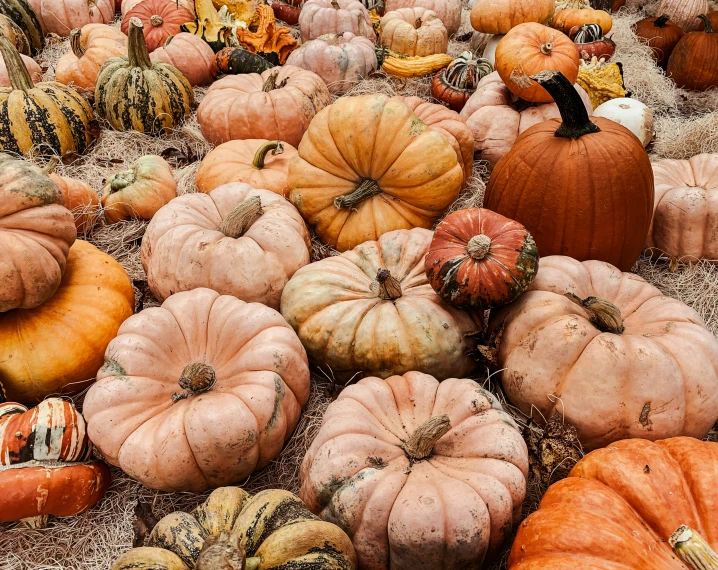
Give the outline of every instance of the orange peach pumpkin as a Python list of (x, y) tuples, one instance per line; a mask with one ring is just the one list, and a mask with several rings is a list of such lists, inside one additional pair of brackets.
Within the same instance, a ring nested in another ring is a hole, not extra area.
[[(30, 57), (20, 53), (20, 58), (29, 72), (31, 80), (35, 83), (41, 82), (43, 74), (42, 69), (38, 63)], [(12, 86), (11, 82), (4, 59), (0, 57), (0, 87), (10, 87)]]
[(65, 207), (73, 213), (77, 234), (80, 236), (87, 234), (92, 228), (96, 222), (99, 215), (99, 200), (97, 195), (93, 189), (83, 181), (65, 176), (61, 176), (50, 172), (49, 177), (61, 190), (65, 199)]
[(202, 86), (211, 84), (218, 73), (214, 51), (204, 40), (190, 33), (182, 32), (167, 39), (164, 45), (153, 51), (150, 55), (151, 61), (160, 60), (173, 66), (181, 72), (192, 86)]
[(379, 29), (379, 42), (393, 52), (409, 56), (427, 56), (446, 52), (448, 44), (448, 33), (443, 23), (433, 11), (418, 7), (412, 8), (402, 8), (395, 11), (387, 12), (381, 19)]
[(546, 23), (553, 17), (555, 8), (554, 0), (477, 0), (472, 7), (470, 18), (472, 27), (477, 31), (490, 34), (505, 34), (518, 25), (529, 22)]
[(115, 14), (115, 0), (28, 0), (40, 23), (44, 34), (54, 33), (63, 37), (67, 37), (73, 29), (82, 27), (88, 24), (95, 23), (107, 24), (113, 21)]
[[(411, 8), (420, 7), (435, 12), (446, 28), (449, 35), (454, 35), (458, 31), (461, 24), (462, 8), (462, 4), (460, 0), (387, 0), (384, 2), (385, 8), (384, 13), (404, 8)], [(370, 1), (369, 5), (373, 4)]]

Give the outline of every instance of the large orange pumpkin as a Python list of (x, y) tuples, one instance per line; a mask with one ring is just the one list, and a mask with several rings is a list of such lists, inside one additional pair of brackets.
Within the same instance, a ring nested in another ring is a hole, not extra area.
[(576, 26), (582, 26), (588, 24), (598, 24), (601, 28), (603, 34), (608, 34), (612, 28), (612, 18), (610, 14), (603, 10), (597, 10), (588, 8), (582, 9), (564, 9), (556, 13), (551, 23), (551, 26), (567, 35), (571, 29)]
[(541, 255), (568, 255), (579, 260), (595, 259), (609, 262), (624, 271), (629, 270), (643, 250), (652, 215), (654, 192), (651, 164), (639, 139), (626, 128), (608, 119), (600, 118), (590, 121), (583, 102), (569, 81), (558, 72), (545, 72), (535, 77), (555, 98), (562, 116), (562, 122), (554, 119), (535, 125), (519, 136), (510, 152), (503, 157), (494, 168), (486, 190), (485, 207), (523, 224), (534, 238)]
[(250, 303), (203, 288), (172, 295), (159, 307), (147, 309), (127, 320), (107, 349), (105, 364), (97, 375), (98, 381), (88, 392), (84, 403), (89, 435), (106, 460), (151, 488), (176, 491), (200, 491), (242, 481), (255, 470), (263, 467), (277, 456), (294, 429), (309, 395), (309, 372), (305, 353), (297, 337), (278, 312), (258, 303)]
[(369, 240), (375, 240), (385, 232), (416, 227), (429, 228), (457, 197), (464, 175), (457, 153), (443, 135), (429, 127), (403, 102), (377, 94), (341, 98), (314, 117), (299, 147), (299, 154), (290, 161), (288, 180), (291, 200), (325, 243), (343, 252)]
[(453, 378), (440, 382), (428, 375), (412, 371), (402, 376), (363, 379), (356, 385), (346, 388), (328, 408), (321, 427), (302, 463), (300, 496), (313, 512), (341, 527), (353, 541), (360, 567), (369, 570), (458, 569), (479, 568), (496, 554), (518, 520), (525, 493), (528, 462), (526, 447), (518, 427), (494, 396), (471, 380)]
[(121, 29), (124, 34), (128, 34), (129, 28), (129, 22), (132, 17), (138, 17), (144, 25), (143, 31), (149, 53), (164, 45), (169, 38), (180, 33), (180, 26), (195, 19), (195, 15), (187, 9), (177, 4), (175, 0), (144, 0), (125, 14), (122, 19)]
[[(711, 549), (718, 549), (718, 502), (715, 491), (715, 482), (718, 477), (718, 444), (680, 437), (654, 442), (638, 439), (621, 441), (587, 455), (572, 470), (569, 477), (551, 486), (543, 497), (538, 511), (521, 523), (508, 562), (509, 570), (687, 570), (711, 569), (716, 567), (718, 556)], [(684, 525), (696, 532), (683, 530)]]
[(718, 342), (695, 311), (678, 300), (663, 296), (659, 290), (633, 273), (624, 273), (607, 263), (596, 261), (580, 262), (565, 256), (549, 256), (541, 259), (537, 276), (527, 292), (514, 303), (491, 315), (491, 331), (504, 330), (497, 355), (504, 389), (510, 401), (533, 419), (550, 418), (556, 410), (576, 429), (585, 449), (594, 449), (624, 438), (641, 437), (652, 440), (682, 435), (703, 438), (718, 419)]
[(677, 86), (689, 90), (702, 91), (713, 88), (718, 86), (718, 30), (714, 30), (710, 20), (704, 15), (698, 16), (704, 23), (704, 30), (687, 33), (677, 43), (668, 61), (667, 70), (667, 75), (673, 79)]
[(544, 23), (548, 22), (554, 14), (555, 5), (553, 0), (477, 0), (472, 7), (470, 17), (472, 27), (477, 31), (490, 34), (506, 34), (513, 28), (523, 23), (531, 22)]

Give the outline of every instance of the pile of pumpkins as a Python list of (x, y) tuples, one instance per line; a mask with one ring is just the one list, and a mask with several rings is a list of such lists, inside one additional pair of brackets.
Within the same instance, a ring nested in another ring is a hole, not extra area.
[[(146, 544), (117, 558), (111, 569), (297, 568), (401, 570), (479, 568), (495, 559), (520, 523), (508, 563), (510, 570), (594, 568), (718, 568), (715, 480), (718, 475), (718, 444), (701, 441), (718, 420), (718, 342), (695, 311), (629, 271), (646, 247), (678, 259), (718, 259), (712, 191), (718, 188), (718, 153), (651, 164), (644, 148), (652, 138), (651, 110), (627, 96), (610, 36), (611, 15), (579, 0), (476, 0), (470, 22), (486, 44), (482, 58), (469, 51), (453, 61), (445, 52), (462, 19), (459, 0), (390, 0), (377, 6), (351, 0), (261, 3), (251, 0), (0, 0), (0, 45), (7, 77), (0, 95), (0, 518), (42, 527), (50, 516), (74, 516), (96, 505), (110, 485), (108, 462), (151, 489), (212, 494), (192, 513), (174, 512), (157, 523)], [(195, 109), (194, 86), (210, 85), (195, 115), (211, 150), (198, 167), (195, 192), (179, 196), (171, 166), (158, 156), (146, 156), (112, 176), (98, 198), (91, 187), (52, 172), (58, 161), (87, 153), (102, 126), (159, 136), (181, 125)], [(540, 423), (559, 414), (574, 428), (587, 455), (547, 492), (537, 512), (520, 522), (529, 474), (529, 454), (521, 428), (498, 399), (474, 380), (480, 359), (497, 371), (510, 404)], [(717, 58), (709, 59), (685, 82), (685, 67), (712, 45), (711, 14), (701, 18), (704, 31), (691, 31), (702, 2), (664, 0), (659, 17), (635, 26), (680, 86), (700, 90), (716, 84)], [(275, 459), (294, 432), (310, 393), (310, 366), (326, 367), (345, 388), (331, 404), (301, 466), (299, 498), (280, 489), (251, 496), (236, 485)], [(119, 263), (85, 240), (102, 214), (107, 225), (129, 219), (148, 220), (140, 251), (149, 289), (161, 305), (135, 313), (133, 285)], [(378, 94), (337, 97), (380, 66), (403, 77), (430, 74), (434, 101)], [(449, 211), (472, 174), (475, 155), (491, 167), (483, 208)], [(70, 37), (70, 51), (56, 64), (55, 81), (43, 83), (33, 59), (49, 33)], [(337, 254), (311, 263), (312, 234)], [(56, 394), (85, 390), (83, 415)], [(678, 25), (688, 28), (667, 56), (667, 33)], [(43, 170), (18, 156), (25, 153), (50, 159)], [(299, 25), (302, 46), (279, 20)], [(108, 26), (118, 10), (123, 14), (121, 30)]]

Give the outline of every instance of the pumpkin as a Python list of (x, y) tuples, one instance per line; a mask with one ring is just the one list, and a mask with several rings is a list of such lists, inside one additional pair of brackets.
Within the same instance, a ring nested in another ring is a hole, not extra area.
[(628, 93), (624, 87), (622, 69), (620, 65), (616, 63), (606, 63), (604, 59), (599, 60), (594, 56), (590, 62), (581, 59), (576, 84), (581, 86), (587, 93), (593, 107), (596, 108), (607, 101), (618, 98), (624, 98), (628, 96)]
[[(42, 69), (38, 63), (27, 55), (20, 54), (20, 57), (29, 74), (32, 81), (35, 82), (41, 82), (43, 74)], [(0, 58), (0, 87), (11, 87), (11, 80), (7, 69), (4, 60)]]
[(287, 63), (316, 73), (326, 84), (331, 93), (343, 93), (358, 83), (377, 69), (378, 64), (373, 42), (361, 36), (356, 36), (350, 32), (346, 32), (325, 36), (321, 36), (304, 44), (289, 56)]
[(398, 10), (386, 13), (381, 19), (379, 29), (380, 33), (379, 40), (381, 44), (386, 46), (392, 51), (403, 55), (414, 56), (424, 56), (447, 52), (448, 38), (446, 28), (434, 12), (420, 8), (403, 8)]
[(78, 393), (94, 380), (94, 375), (103, 362), (103, 352), (123, 321), (134, 312), (134, 295), (132, 285), (123, 268), (112, 258), (87, 242), (78, 240), (73, 245), (68, 256), (66, 269), (59, 287), (51, 298), (37, 308), (10, 311), (0, 315), (0, 374), (10, 400), (24, 402), (36, 402), (48, 395), (59, 392)]
[(262, 188), (286, 197), (288, 193), (287, 174), (289, 161), (298, 152), (295, 148), (278, 140), (270, 141), (263, 139), (248, 139), (226, 142), (209, 152), (202, 161), (197, 172), (196, 185), (200, 192), (208, 193), (218, 187), (231, 182), (243, 182), (255, 188)]
[[(234, 296), (248, 302), (259, 302), (278, 310), (283, 288), (295, 272), (310, 261), (310, 241), (307, 229), (295, 208), (280, 196), (266, 190), (256, 190), (244, 183), (229, 183), (213, 190), (207, 194), (199, 193), (181, 196), (160, 210), (146, 231), (142, 244), (142, 261), (151, 291), (161, 301), (174, 293), (200, 287), (208, 287), (221, 293)], [(192, 259), (192, 264), (184, 264), (183, 259)]]
[(470, 18), (472, 27), (477, 31), (490, 34), (506, 34), (513, 28), (524, 23), (547, 23), (555, 13), (554, 0), (477, 0), (471, 9)]
[[(718, 28), (718, 11), (713, 11), (705, 14), (705, 15), (711, 23), (714, 30)], [(705, 29), (702, 19), (698, 29), (702, 31), (706, 30)]]
[(110, 481), (110, 472), (106, 465), (98, 461), (91, 461), (92, 445), (87, 436), (85, 420), (71, 403), (54, 397), (42, 402), (31, 410), (17, 403), (0, 403), (0, 492), (3, 498), (0, 508), (0, 522), (21, 520), (33, 528), (45, 527), (49, 515), (64, 517), (71, 516), (84, 512), (96, 504), (107, 491)]
[(652, 440), (681, 435), (703, 438), (718, 418), (718, 342), (695, 311), (679, 301), (662, 295), (660, 291), (633, 273), (624, 273), (608, 263), (593, 260), (582, 262), (563, 256), (548, 256), (541, 259), (537, 276), (527, 292), (514, 303), (491, 315), (490, 330), (503, 326), (503, 334), (498, 350), (498, 368), (502, 369), (502, 385), (510, 401), (528, 416), (550, 418), (557, 409), (567, 423), (575, 426), (584, 449), (594, 449), (624, 438), (641, 437)]
[(659, 66), (665, 68), (671, 54), (679, 40), (683, 37), (684, 31), (679, 25), (672, 21), (668, 15), (665, 14), (659, 17), (649, 18), (638, 21), (634, 26), (633, 31), (640, 39), (644, 40), (651, 49), (654, 58)]
[(192, 86), (202, 86), (211, 84), (218, 73), (214, 52), (208, 44), (196, 36), (183, 32), (167, 39), (163, 47), (158, 48), (150, 54), (150, 60), (155, 61), (161, 61), (177, 68)]
[(5, 15), (0, 13), (0, 34), (8, 39), (20, 54), (30, 56), (31, 52), (30, 44), (22, 29), (11, 19)]
[(143, 23), (137, 18), (131, 18), (129, 26), (128, 55), (107, 60), (98, 74), (96, 86), (96, 107), (99, 114), (106, 119), (115, 130), (132, 130), (155, 135), (177, 126), (190, 115), (194, 102), (194, 94), (191, 86), (187, 80), (175, 67), (160, 61), (151, 62), (143, 34)]
[(221, 16), (216, 10), (211, 0), (195, 0), (195, 9), (196, 17), (192, 22), (188, 22), (180, 26), (181, 30), (197, 36), (210, 45), (215, 53), (226, 47), (236, 47), (240, 44), (237, 39), (236, 32), (240, 24), (236, 20), (226, 13)]
[(638, 570), (695, 570), (714, 568), (718, 557), (713, 550), (718, 548), (718, 528), (716, 524), (714, 483), (718, 470), (718, 444), (678, 436), (653, 443), (642, 439), (620, 441), (586, 456), (572, 470), (569, 477), (551, 486), (543, 497), (538, 510), (521, 523), (508, 562), (509, 570), (538, 570), (548, 568), (563, 570), (578, 568), (590, 569), (627, 568)]
[(493, 72), (493, 66), (488, 60), (475, 57), (472, 52), (468, 51), (463, 53), (442, 71), (435, 76), (432, 81), (432, 96), (439, 101), (446, 104), (451, 109), (457, 112), (461, 111), (468, 100), (475, 91), (480, 80), (487, 75)]
[(0, 121), (4, 126), (0, 133), (0, 150), (17, 154), (26, 154), (33, 152), (43, 155), (83, 153), (93, 141), (96, 127), (91, 107), (77, 92), (57, 82), (42, 82), (35, 85), (21, 57), (6, 37), (0, 36), (0, 48), (10, 80), (11, 87), (0, 88)]
[[(472, 132), (474, 143), (474, 149), (480, 159), (487, 161), (492, 169), (498, 161), (510, 151), (519, 136), (530, 127), (547, 120), (561, 117), (556, 103), (535, 104), (531, 105), (515, 98), (500, 78), (498, 72), (493, 72), (480, 81), (475, 92), (468, 100), (461, 112), (460, 116)], [(591, 115), (593, 108), (586, 92), (576, 84), (575, 89), (578, 93), (588, 114)]]
[(545, 89), (530, 77), (535, 74), (547, 70), (556, 70), (562, 73), (572, 84), (576, 82), (579, 66), (579, 53), (574, 43), (564, 34), (540, 24), (534, 23), (525, 23), (510, 30), (499, 43), (496, 50), (496, 69), (507, 88), (515, 95), (529, 102), (540, 103), (552, 102), (553, 98)]
[(613, 22), (611, 16), (608, 12), (601, 10), (595, 10), (590, 9), (565, 9), (556, 13), (551, 23), (552, 27), (566, 34), (575, 26), (583, 26), (587, 24), (596, 24), (600, 26), (603, 34), (607, 34), (611, 31)]
[[(306, 568), (356, 570), (356, 556), (350, 540), (343, 531), (331, 524), (317, 519), (296, 496), (284, 490), (269, 489), (252, 496), (237, 487), (223, 487), (212, 492), (205, 502), (189, 513), (179, 511), (169, 514), (159, 521), (150, 534), (148, 547), (136, 548), (119, 556), (110, 570), (127, 570), (141, 568), (157, 568), (183, 570), (190, 568), (242, 568), (257, 570), (288, 568)], [(242, 560), (242, 566), (231, 565), (238, 559)]]
[(31, 48), (34, 53), (41, 51), (44, 47), (45, 42), (42, 27), (34, 10), (27, 0), (0, 0), (0, 13), (12, 20), (22, 31), (25, 35), (30, 44)]
[(653, 139), (654, 135), (654, 125), (653, 114), (650, 108), (643, 103), (635, 99), (627, 98), (616, 98), (608, 101), (597, 107), (594, 111), (594, 116), (606, 118), (623, 125), (631, 131), (641, 142), (645, 148)]
[(283, 140), (293, 146), (298, 145), (312, 118), (320, 110), (331, 103), (331, 95), (321, 78), (313, 72), (289, 65), (280, 68), (266, 70), (261, 74), (231, 75), (217, 81), (208, 90), (197, 111), (197, 118), (203, 135), (211, 144), (218, 145), (230, 140), (260, 138)]
[[(460, 27), (461, 23), (462, 6), (460, 1), (456, 0), (386, 0), (383, 14), (403, 8), (413, 8), (420, 7), (435, 12), (446, 28), (449, 35), (453, 35), (457, 33)], [(369, 1), (370, 6), (375, 2)]]
[(90, 231), (96, 222), (99, 214), (99, 200), (94, 190), (88, 185), (80, 180), (55, 174), (53, 171), (58, 162), (57, 159), (52, 159), (43, 170), (62, 192), (65, 200), (65, 207), (73, 214), (77, 235), (85, 235)]
[(121, 31), (128, 35), (130, 18), (136, 17), (141, 20), (144, 25), (144, 35), (148, 51), (151, 52), (164, 45), (168, 38), (180, 33), (180, 26), (195, 19), (194, 14), (185, 8), (176, 6), (175, 0), (144, 0), (122, 17)]
[(284, 64), (289, 56), (299, 45), (296, 39), (292, 36), (289, 27), (277, 27), (273, 10), (268, 5), (259, 5), (257, 9), (257, 21), (246, 28), (239, 26), (236, 31), (237, 38), (241, 46), (246, 48), (251, 52), (261, 54), (275, 64)]
[[(123, 17), (131, 10), (139, 4), (145, 0), (121, 0), (121, 13)], [(195, 0), (171, 0), (176, 6), (185, 8), (190, 11), (194, 14), (195, 10)]]
[(672, 78), (678, 87), (689, 90), (702, 91), (718, 86), (718, 35), (705, 15), (698, 16), (704, 22), (704, 31), (690, 32), (681, 38), (671, 54), (667, 66), (667, 75)]
[(359, 0), (306, 0), (299, 18), (299, 24), (302, 44), (323, 35), (350, 32), (358, 36), (362, 36), (374, 41), (376, 37), (372, 23), (366, 8)]
[(66, 259), (76, 236), (72, 215), (65, 207), (65, 200), (59, 189), (40, 169), (28, 162), (0, 152), (0, 249), (3, 253), (0, 269), (0, 320), (4, 317), (2, 313), (16, 308), (29, 309), (39, 306), (50, 298), (57, 291), (66, 268)]
[(243, 47), (231, 48), (228, 47), (221, 50), (215, 55), (215, 63), (219, 73), (236, 75), (240, 74), (257, 73), (261, 73), (276, 66), (263, 57), (249, 51)]
[(45, 34), (54, 33), (63, 37), (68, 36), (72, 30), (93, 23), (110, 24), (115, 18), (115, 0), (28, 0)]
[(673, 22), (682, 27), (685, 32), (691, 32), (699, 29), (700, 25), (699, 15), (704, 14), (709, 11), (709, 5), (708, 0), (662, 0), (658, 7), (656, 14), (667, 14)]
[(468, 374), (476, 365), (465, 352), (470, 344), (466, 336), (480, 329), (473, 315), (446, 304), (432, 291), (424, 272), (424, 259), (432, 238), (432, 232), (419, 228), (386, 232), (376, 241), (367, 241), (340, 255), (324, 259), (299, 269), (285, 287), (281, 304), (281, 313), (297, 332), (311, 359), (319, 365), (329, 367), (336, 378), (347, 379), (358, 373), (386, 377), (415, 370), (431, 374), (440, 379)]
[(301, 12), (301, 7), (275, 0), (271, 3), (271, 7), (277, 20), (280, 20), (292, 26), (298, 25), (299, 19)]
[(501, 40), (505, 36), (502, 34), (497, 34), (495, 35), (488, 35), (484, 48), (482, 52), (482, 57), (488, 60), (495, 69), (495, 55), (497, 47)]
[(615, 52), (616, 46), (612, 39), (604, 36), (599, 24), (587, 24), (582, 26), (576, 26), (570, 30), (569, 36), (575, 43), (580, 55), (581, 59), (589, 61), (594, 57), (606, 59), (607, 60), (611, 58)]
[(555, 0), (555, 14), (564, 9), (587, 9), (592, 7), (590, 0)]
[(296, 335), (276, 311), (258, 303), (250, 303), (204, 288), (173, 294), (159, 307), (146, 309), (126, 320), (107, 349), (104, 365), (97, 374), (97, 381), (87, 393), (83, 407), (90, 437), (105, 459), (148, 487), (171, 491), (201, 491), (240, 481), (275, 458), (294, 429), (309, 395), (309, 372), (305, 353)]
[(170, 165), (159, 156), (149, 155), (138, 158), (129, 168), (114, 175), (109, 179), (102, 192), (102, 201), (104, 216), (109, 224), (113, 224), (123, 220), (136, 219), (150, 220), (162, 206), (177, 196), (177, 186)]
[(701, 259), (718, 260), (718, 239), (716, 239), (718, 224), (718, 213), (713, 196), (718, 188), (718, 153), (697, 155), (687, 160), (663, 160), (653, 164), (655, 187), (655, 204), (653, 220), (648, 236), (647, 246), (674, 258), (695, 261)]
[(430, 284), (445, 302), (457, 306), (483, 310), (501, 306), (510, 303), (523, 293), (534, 279), (538, 266), (538, 252), (534, 240), (522, 225), (489, 210), (476, 208), (457, 211), (448, 215), (437, 226), (425, 260), (425, 270)]
[(355, 97), (341, 98), (314, 118), (301, 142), (298, 155), (290, 161), (288, 179), (290, 198), (323, 242), (341, 251), (346, 251), (367, 240), (375, 240), (384, 232), (415, 227), (430, 228), (456, 198), (463, 182), (464, 173), (456, 151), (443, 135), (427, 126), (405, 103), (377, 94)]
[[(485, 207), (525, 225), (535, 240), (542, 255), (566, 254), (581, 261), (588, 259), (607, 261), (626, 271), (630, 269), (642, 251), (651, 220), (654, 191), (650, 162), (639, 140), (625, 127), (607, 119), (597, 118), (591, 122), (580, 97), (569, 81), (558, 72), (547, 71), (533, 77), (556, 98), (562, 120), (552, 119), (535, 125), (519, 136), (511, 150), (499, 161), (493, 171), (486, 190)], [(610, 208), (596, 208), (593, 204), (612, 204)]]
[(102, 66), (108, 59), (121, 56), (127, 53), (127, 37), (120, 31), (115, 28), (102, 24), (88, 24), (81, 29), (77, 28), (72, 30), (70, 34), (70, 51), (63, 56), (56, 65), (55, 76), (58, 82), (94, 93), (97, 77)]
[(318, 433), (304, 459), (300, 472), (300, 496), (312, 511), (346, 531), (352, 539), (361, 568), (407, 570), (414, 568), (477, 568), (494, 558), (518, 521), (525, 493), (528, 467), (527, 449), (517, 425), (494, 396), (472, 380), (453, 378), (440, 382), (428, 374), (410, 372), (385, 379), (366, 378), (343, 390), (338, 399), (329, 405)]
[(380, 65), (381, 69), (388, 74), (396, 77), (407, 78), (421, 77), (432, 74), (439, 70), (444, 68), (452, 62), (453, 58), (446, 54), (436, 54), (428, 56), (418, 56), (408, 57), (390, 52), (381, 58)]

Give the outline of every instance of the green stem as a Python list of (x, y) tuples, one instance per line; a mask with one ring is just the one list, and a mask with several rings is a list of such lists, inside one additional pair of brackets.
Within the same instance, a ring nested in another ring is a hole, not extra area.
[(260, 568), (261, 562), (261, 558), (257, 557), (251, 557), (245, 559), (245, 570), (257, 570)]
[(9, 78), (13, 89), (28, 92), (35, 87), (28, 71), (18, 52), (11, 42), (5, 36), (0, 36), (0, 51), (4, 60)]
[(358, 187), (352, 192), (348, 194), (340, 196), (334, 199), (334, 206), (338, 209), (346, 208), (351, 209), (355, 209), (356, 205), (365, 200), (381, 193), (382, 191), (377, 182), (371, 179), (364, 179)]
[(702, 14), (697, 17), (701, 19), (704, 25), (704, 32), (707, 33), (714, 33), (711, 22), (705, 14)]
[(136, 17), (130, 18), (128, 36), (128, 56), (129, 62), (132, 67), (139, 67), (143, 69), (152, 69), (152, 63), (149, 54), (144, 35), (144, 26), (141, 20)]
[(136, 178), (133, 170), (127, 170), (119, 173), (113, 176), (110, 181), (110, 192), (113, 193), (120, 191), (124, 189), (128, 186), (134, 183)]
[(281, 141), (276, 140), (274, 141), (269, 141), (260, 146), (256, 152), (252, 163), (253, 167), (260, 170), (265, 167), (265, 158), (268, 152), (273, 151), (272, 155), (278, 155), (283, 153), (284, 149), (283, 145)]

